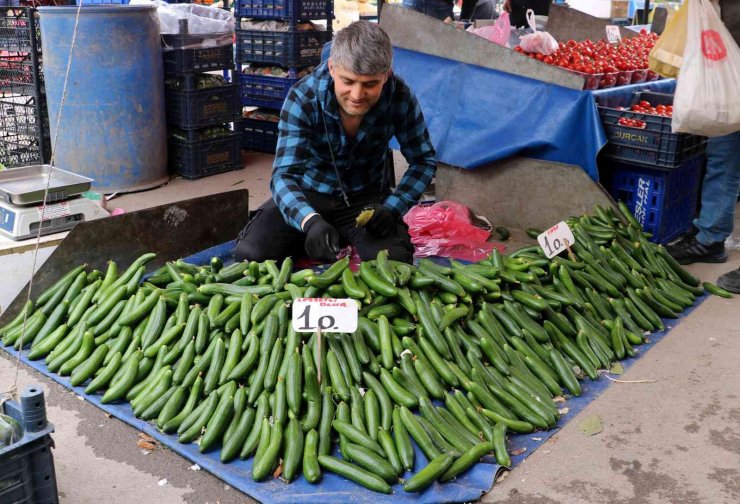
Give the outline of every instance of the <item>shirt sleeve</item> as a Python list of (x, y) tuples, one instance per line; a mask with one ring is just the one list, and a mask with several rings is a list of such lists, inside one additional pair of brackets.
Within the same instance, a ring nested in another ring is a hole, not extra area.
[(310, 144), (311, 132), (310, 121), (306, 110), (311, 104), (298, 97), (294, 89), (287, 97), (282, 109), (278, 129), (278, 139), (270, 186), (273, 197), (286, 222), (293, 227), (301, 231), (301, 222), (310, 214), (316, 212), (311, 206), (300, 188), (300, 184), (305, 172), (305, 162), (310, 154), (306, 146)]
[(395, 136), (399, 143), (401, 151), (409, 166), (395, 190), (385, 201), (384, 205), (399, 216), (403, 216), (419, 199), (431, 182), (436, 172), (436, 163), (435, 154), (419, 103), (414, 95), (409, 92), (409, 96), (405, 101), (408, 105), (401, 118), (400, 125), (396, 127)]

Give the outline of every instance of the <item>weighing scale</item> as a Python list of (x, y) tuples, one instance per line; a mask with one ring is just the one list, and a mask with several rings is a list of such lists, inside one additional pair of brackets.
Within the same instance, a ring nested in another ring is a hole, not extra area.
[[(0, 234), (17, 241), (35, 237), (40, 227), (42, 236), (69, 230), (78, 223), (108, 216), (108, 212), (89, 199), (79, 196), (89, 189), (93, 180), (49, 165), (34, 165), (23, 167), (13, 168), (0, 171)], [(41, 215), (42, 204), (47, 183), (48, 187), (47, 204), (42, 223)]]

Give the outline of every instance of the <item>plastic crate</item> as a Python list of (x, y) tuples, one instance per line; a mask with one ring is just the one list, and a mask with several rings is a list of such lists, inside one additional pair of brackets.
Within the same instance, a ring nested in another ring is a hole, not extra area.
[(235, 12), (238, 17), (265, 19), (294, 20), (292, 21), (305, 20), (309, 20), (326, 19), (332, 16), (333, 8), (333, 4), (332, 0), (239, 0), (237, 5), (235, 5)]
[(186, 179), (193, 180), (216, 174), (234, 170), (241, 167), (239, 136), (235, 133), (230, 135), (218, 138), (192, 141), (186, 141), (170, 138), (168, 155), (170, 170)]
[(651, 240), (658, 243), (667, 243), (689, 230), (696, 213), (702, 170), (705, 160), (705, 156), (698, 156), (673, 169), (657, 169), (646, 166), (615, 162), (609, 163), (605, 168), (609, 191), (615, 199), (624, 201), (646, 231), (653, 234)]
[(256, 106), (277, 109), (281, 109), (284, 101), (290, 89), (301, 78), (278, 77), (261, 75), (245, 74), (240, 74), (239, 77), (241, 100), (241, 106)]
[(331, 30), (321, 31), (312, 30), (306, 31), (290, 30), (286, 32), (280, 32), (236, 29), (236, 55), (238, 62), (246, 62), (269, 63), (287, 67), (300, 67), (314, 65), (320, 63), (322, 49), (325, 44), (331, 40), (332, 36)]
[(58, 496), (54, 466), (51, 450), (54, 446), (50, 433), (54, 430), (52, 425), (47, 422), (43, 390), (38, 386), (28, 386), (21, 395), (19, 403), (11, 400), (4, 403), (2, 407), (3, 413), (15, 419), (24, 429), (23, 437), (16, 443), (0, 449), (0, 502), (18, 504), (58, 504)]
[(240, 113), (238, 85), (234, 84), (229, 84), (224, 86), (195, 90), (176, 90), (166, 89), (165, 94), (166, 111), (168, 123), (173, 124), (185, 129), (195, 129), (227, 122), (231, 122), (238, 118)]
[[(664, 168), (680, 167), (683, 163), (704, 153), (706, 146), (706, 137), (682, 133), (676, 134), (671, 131), (671, 118), (632, 112), (628, 110), (621, 110), (599, 106), (598, 108), (608, 141), (604, 152), (610, 158), (622, 161), (646, 164)], [(648, 92), (635, 93), (632, 104), (645, 99), (654, 105), (667, 105), (673, 103), (673, 95)], [(646, 123), (646, 129), (637, 129), (619, 125), (618, 121), (622, 117), (638, 119)]]
[(222, 46), (207, 47), (192, 49), (167, 49), (163, 51), (164, 71), (169, 74), (183, 74), (233, 68), (234, 58), (232, 45), (220, 45)]
[(278, 122), (253, 119), (248, 118), (244, 118), (238, 122), (241, 139), (241, 148), (274, 154), (276, 150), (278, 135)]
[(5, 51), (12, 51), (29, 52), (38, 51), (41, 46), (40, 28), (35, 17), (35, 9), (28, 7), (18, 7), (19, 3), (17, 0), (11, 2), (0, 0), (0, 48)]

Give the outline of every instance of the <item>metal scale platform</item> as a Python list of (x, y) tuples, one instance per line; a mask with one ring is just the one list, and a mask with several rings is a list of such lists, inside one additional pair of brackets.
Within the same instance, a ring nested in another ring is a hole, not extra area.
[[(42, 236), (69, 230), (78, 223), (108, 216), (108, 212), (89, 199), (79, 196), (89, 189), (93, 180), (49, 165), (34, 165), (0, 171), (0, 234), (17, 241), (35, 237), (40, 226)], [(47, 182), (49, 186), (43, 223), (41, 219), (42, 205)]]

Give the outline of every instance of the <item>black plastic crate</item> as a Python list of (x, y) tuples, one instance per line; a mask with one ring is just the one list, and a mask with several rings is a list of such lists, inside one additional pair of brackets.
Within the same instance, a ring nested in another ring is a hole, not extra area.
[(169, 123), (185, 129), (195, 129), (232, 121), (239, 117), (240, 111), (238, 86), (234, 84), (228, 84), (224, 86), (195, 90), (178, 90), (166, 89), (165, 96), (167, 119)]
[(23, 435), (19, 441), (0, 449), (0, 502), (18, 504), (58, 504), (58, 496), (53, 458), (51, 450), (54, 446), (50, 433), (54, 430), (52, 425), (47, 422), (43, 390), (37, 386), (28, 386), (21, 395), (20, 402), (8, 401), (2, 405), (2, 412), (17, 421), (23, 429)]
[(44, 86), (43, 73), (40, 61), (35, 62), (31, 53), (25, 53), (4, 51), (0, 49), (0, 93), (16, 95), (25, 95), (29, 96), (44, 95)]
[(5, 4), (0, 6), (0, 48), (7, 51), (32, 52), (40, 50), (41, 46), (40, 27), (38, 21), (35, 16), (36, 10), (31, 7), (18, 7), (18, 2), (13, 3), (5, 1)]
[(234, 68), (233, 45), (220, 45), (222, 46), (207, 47), (191, 49), (186, 48), (182, 49), (167, 49), (163, 50), (164, 71), (169, 74), (182, 74)]
[(333, 4), (332, 0), (239, 0), (235, 8), (235, 12), (238, 17), (265, 19), (292, 20), (292, 21), (303, 20), (311, 20), (326, 19), (332, 17), (333, 9)]
[(314, 65), (320, 63), (322, 48), (332, 37), (332, 30), (298, 30), (292, 29), (282, 32), (255, 30), (244, 30), (238, 29), (236, 33), (236, 55), (238, 62), (247, 62), (268, 63), (288, 67), (300, 67)]
[(238, 126), (241, 138), (241, 148), (274, 154), (276, 149), (278, 137), (278, 122), (248, 118), (244, 118), (239, 121)]
[(230, 135), (218, 138), (192, 141), (185, 141), (178, 139), (170, 138), (168, 155), (170, 170), (186, 179), (193, 180), (199, 179), (207, 176), (234, 170), (241, 168), (239, 137), (235, 132)]
[(20, 95), (16, 96), (4, 96), (0, 93), (0, 130), (11, 133), (34, 136), (38, 134), (39, 129), (45, 131), (49, 131), (49, 124), (48, 113), (46, 107), (46, 103), (44, 99), (40, 100), (41, 104), (33, 97)]
[(621, 162), (608, 162), (603, 169), (603, 179), (609, 192), (615, 199), (624, 201), (645, 231), (652, 233), (652, 241), (659, 243), (668, 243), (684, 233), (690, 228), (696, 213), (702, 169), (705, 161), (705, 156), (698, 156), (685, 162), (679, 167), (667, 169)]
[[(39, 144), (38, 138), (34, 136), (11, 134), (6, 132), (0, 131), (0, 162), (7, 168), (38, 164), (43, 164), (49, 161), (42, 156), (42, 149)], [(50, 144), (50, 140), (46, 138), (43, 152), (51, 152)]]
[(277, 109), (281, 109), (284, 101), (290, 89), (300, 78), (281, 77), (251, 74), (240, 74), (239, 77), (241, 100), (241, 106), (253, 106)]
[[(706, 137), (681, 133), (676, 134), (671, 131), (672, 118), (632, 112), (628, 110), (622, 110), (598, 106), (599, 112), (608, 141), (603, 153), (610, 158), (620, 161), (640, 163), (665, 168), (677, 168), (687, 161), (703, 154), (706, 148)], [(649, 101), (654, 105), (667, 105), (672, 103), (674, 96), (659, 93), (641, 92), (635, 94), (632, 104), (645, 100)], [(645, 129), (634, 128), (620, 125), (618, 120), (622, 117), (644, 121), (646, 125)]]

